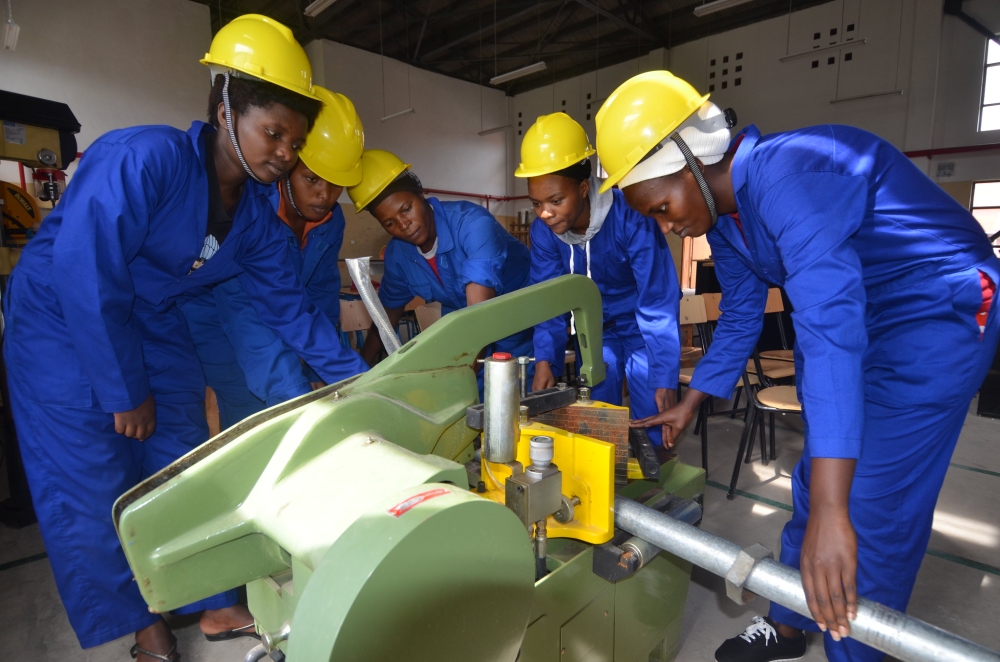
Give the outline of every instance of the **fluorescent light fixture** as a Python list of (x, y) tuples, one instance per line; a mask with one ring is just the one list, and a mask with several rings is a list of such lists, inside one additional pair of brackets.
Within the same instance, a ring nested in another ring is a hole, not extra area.
[(11, 20), (4, 23), (2, 39), (3, 50), (15, 51), (20, 29), (19, 25)]
[(480, 136), (484, 136), (489, 135), (494, 133), (498, 133), (507, 130), (513, 127), (509, 124), (504, 125), (488, 129), (481, 131), (477, 134)]
[(547, 68), (545, 61), (540, 61), (530, 65), (493, 77), (490, 81), (490, 85), (498, 85), (545, 70)]
[(412, 107), (393, 114), (388, 115), (381, 118), (381, 122), (385, 122), (392, 119), (411, 113), (415, 112)]
[(305, 16), (313, 18), (316, 17), (337, 1), (335, 0), (316, 0), (307, 6), (303, 12)]
[(747, 3), (753, 0), (715, 0), (695, 7), (693, 11), (695, 15), (699, 17), (713, 13), (729, 9), (733, 7)]

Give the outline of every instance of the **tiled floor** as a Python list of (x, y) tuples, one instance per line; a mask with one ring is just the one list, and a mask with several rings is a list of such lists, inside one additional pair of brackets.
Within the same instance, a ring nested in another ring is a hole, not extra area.
[[(929, 554), (925, 557), (909, 611), (913, 616), (1000, 650), (1000, 503), (1000, 422), (969, 415), (938, 504)], [(127, 661), (131, 637), (81, 652), (58, 598), (37, 526), (15, 531), (0, 525), (0, 646), (5, 658), (38, 662), (86, 661)], [(790, 473), (802, 449), (801, 422), (795, 417), (785, 417), (778, 425), (778, 460), (765, 467), (756, 461), (744, 470), (739, 483), (740, 495), (732, 502), (724, 498), (743, 421), (724, 418), (710, 420), (709, 486), (706, 490), (703, 528), (745, 546), (757, 541), (777, 551), (782, 525), (789, 519)], [(721, 579), (696, 569), (687, 602), (679, 662), (709, 661), (721, 641), (742, 631), (753, 614), (766, 612), (767, 603), (761, 599), (741, 608), (726, 599)], [(210, 644), (202, 638), (194, 619), (175, 622), (181, 652), (188, 662), (238, 662), (252, 645), (249, 639)], [(679, 448), (682, 461), (700, 465), (699, 440), (689, 434)], [(820, 639), (813, 638), (805, 660), (825, 660)], [(0, 499), (7, 491), (0, 477)]]

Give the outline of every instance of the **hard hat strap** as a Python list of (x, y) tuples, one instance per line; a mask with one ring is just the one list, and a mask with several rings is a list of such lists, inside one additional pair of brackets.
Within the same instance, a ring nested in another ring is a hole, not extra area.
[(224, 84), (222, 93), (225, 117), (230, 138), (236, 154), (243, 168), (250, 178), (256, 182), (263, 185), (268, 184), (257, 177), (246, 162), (237, 139), (233, 122), (228, 92), (230, 73), (226, 72), (224, 75)]
[(681, 137), (677, 131), (669, 136), (678, 146), (695, 178), (706, 202), (710, 216), (712, 227), (716, 225), (717, 221), (716, 204), (701, 170), (699, 163), (684, 140)]
[(290, 182), (290, 174), (284, 177), (285, 188), (288, 200), (293, 209), (298, 215), (304, 219), (308, 220), (302, 213), (298, 208), (294, 200), (292, 189)]

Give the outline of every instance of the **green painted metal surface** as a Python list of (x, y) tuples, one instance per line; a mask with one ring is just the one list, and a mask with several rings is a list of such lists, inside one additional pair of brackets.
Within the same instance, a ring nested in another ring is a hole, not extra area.
[[(448, 315), (369, 372), (260, 413), (233, 427), (122, 496), (113, 510), (119, 536), (144, 597), (154, 611), (166, 611), (245, 583), (250, 606), (261, 630), (274, 632), (290, 621), (293, 634), (282, 646), (292, 662), (320, 660), (431, 659), (515, 660), (565, 660), (564, 641), (579, 659), (649, 660), (654, 647), (665, 650), (675, 642), (690, 568), (668, 558), (658, 559), (627, 582), (611, 585), (591, 573), (591, 547), (575, 540), (550, 540), (549, 576), (534, 584), (530, 542), (513, 512), (469, 492), (464, 462), (471, 457), (475, 432), (465, 426), (465, 408), (477, 400), (473, 362), (484, 345), (562, 313), (574, 311), (582, 349), (580, 372), (591, 385), (603, 381), (601, 296), (591, 280), (569, 275)], [(704, 476), (698, 469), (666, 466), (660, 486), (687, 497), (702, 490)], [(397, 515), (391, 510), (417, 494), (441, 491)], [(639, 482), (628, 487), (641, 492), (657, 485)]]
[[(528, 628), (522, 643), (520, 662), (563, 662), (568, 654), (584, 655), (579, 659), (621, 662), (671, 662), (676, 656), (680, 640), (680, 629), (690, 578), (691, 564), (671, 555), (661, 554), (631, 577), (613, 584), (594, 575), (592, 547), (574, 539), (555, 539), (549, 541), (548, 575), (535, 585), (535, 596)], [(704, 492), (705, 471), (673, 461), (663, 465), (660, 482), (636, 481), (618, 490), (622, 495), (645, 502), (657, 500), (664, 492), (691, 499)], [(592, 623), (596, 636), (587, 635), (575, 643), (563, 637), (577, 630), (568, 626), (576, 617), (596, 604), (605, 604), (609, 594), (613, 603), (608, 618), (612, 619), (611, 650), (602, 645), (590, 645), (592, 641), (606, 642), (608, 634), (602, 621), (605, 608), (598, 610), (601, 618)]]

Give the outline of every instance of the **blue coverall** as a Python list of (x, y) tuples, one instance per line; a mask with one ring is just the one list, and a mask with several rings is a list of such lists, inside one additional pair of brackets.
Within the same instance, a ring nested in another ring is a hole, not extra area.
[[(571, 246), (561, 240), (537, 217), (531, 227), (531, 283), (535, 284), (570, 273), (570, 251), (574, 252), (572, 272), (591, 276), (602, 296), (604, 319), (604, 360), (607, 365), (607, 378), (591, 390), (593, 399), (618, 405), (622, 404), (623, 382), (627, 376), (633, 418), (644, 418), (658, 412), (654, 397), (656, 388), (677, 389), (680, 358), (678, 311), (680, 292), (675, 269), (665, 238), (652, 220), (630, 209), (619, 190), (613, 189), (614, 200), (602, 227), (590, 241), (589, 252), (584, 244)], [(549, 361), (555, 375), (561, 374), (564, 366), (569, 315), (564, 315), (535, 326), (533, 343), (536, 361)], [(661, 444), (661, 429), (655, 426), (647, 431), (654, 444)]]
[[(1000, 321), (992, 310), (982, 335), (975, 319), (983, 298), (979, 272), (1000, 283), (1000, 265), (978, 221), (891, 145), (874, 135), (855, 128), (826, 125), (762, 137), (754, 126), (747, 127), (733, 159), (732, 176), (742, 234), (733, 217), (723, 216), (708, 237), (722, 291), (722, 312), (711, 348), (697, 368), (691, 387), (718, 397), (730, 396), (761, 330), (768, 284), (784, 287), (794, 307), (796, 378), (806, 424), (805, 449), (793, 475), (794, 514), (783, 530), (780, 561), (798, 568), (809, 512), (810, 458), (852, 458), (858, 460), (848, 505), (858, 544), (857, 594), (904, 612), (929, 539), (935, 504), (970, 401), (985, 377), (997, 343)], [(835, 644), (828, 633), (824, 641), (829, 660), (880, 660), (884, 655), (850, 638)], [(816, 631), (816, 623), (774, 603), (769, 614), (776, 622)]]
[[(208, 385), (217, 393), (221, 428), (225, 429), (266, 408), (310, 392), (311, 382), (322, 381), (277, 334), (262, 322), (239, 278), (232, 278), (198, 297), (182, 303), (181, 307), (190, 329)], [(346, 222), (341, 207), (336, 203), (327, 221), (310, 229), (304, 248), (290, 226), (281, 224), (289, 255), (309, 298), (334, 325), (339, 325), (341, 276), (338, 263)], [(290, 213), (282, 185), (270, 189), (270, 198), (279, 216)], [(343, 347), (342, 352), (354, 352), (349, 348)]]
[[(215, 129), (196, 121), (187, 133), (164, 125), (110, 131), (90, 146), (64, 196), (25, 250), (11, 277), (5, 302), (6, 332), (4, 351), (15, 423), (42, 533), (61, 598), (82, 647), (96, 646), (153, 624), (160, 616), (150, 613), (134, 582), (112, 522), (112, 506), (118, 495), (208, 439), (203, 406), (205, 382), (185, 321), (174, 302), (185, 293), (195, 293), (236, 276), (251, 295), (258, 314), (330, 383), (366, 368), (360, 358), (341, 355), (338, 331), (309, 301), (290, 261), (281, 227), (267, 198), (268, 188), (247, 180), (229, 233), (215, 254), (195, 271), (191, 269), (205, 247), (209, 208), (205, 142), (214, 139)], [(142, 443), (115, 432), (113, 413), (134, 410), (151, 395), (155, 398), (157, 423), (155, 433)], [(233, 605), (238, 596), (232, 591), (184, 608), (184, 612)]]
[[(403, 307), (417, 295), (428, 302), (441, 302), (443, 315), (467, 306), (465, 288), (470, 282), (495, 289), (498, 296), (527, 286), (529, 282), (530, 257), (528, 248), (509, 234), (486, 209), (473, 203), (462, 201), (441, 201), (429, 196), (438, 239), (436, 261), (440, 274), (440, 280), (415, 246), (395, 238), (389, 241), (385, 253), (385, 269), (378, 296), (387, 309)], [(515, 356), (530, 356), (532, 331), (528, 329), (496, 342), (491, 348)]]

